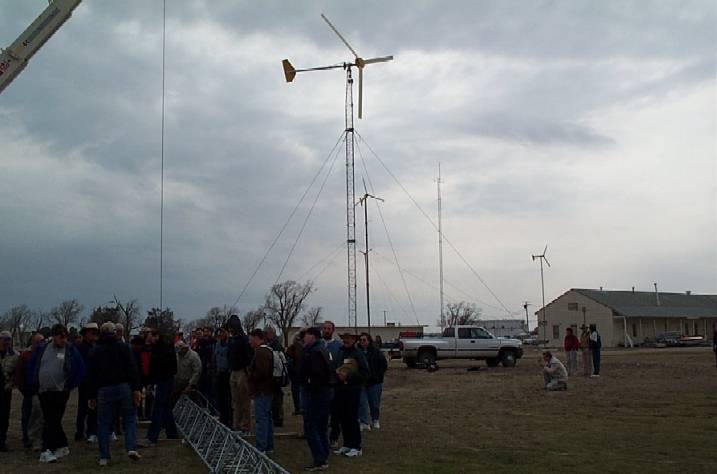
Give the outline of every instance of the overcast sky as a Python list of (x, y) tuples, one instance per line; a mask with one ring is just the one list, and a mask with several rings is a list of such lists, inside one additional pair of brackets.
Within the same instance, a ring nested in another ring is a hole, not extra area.
[[(369, 206), (372, 255), (372, 311), (381, 320), (385, 309), (391, 322), (434, 324), (439, 314), (437, 233), (368, 149), (373, 149), (432, 219), (436, 220), (436, 175), (439, 161), (443, 171), (444, 232), (511, 313), (521, 316), (523, 301), (540, 304), (540, 267), (530, 259), (548, 243), (547, 300), (573, 287), (649, 290), (656, 281), (661, 291), (717, 292), (717, 206), (715, 56), (717, 20), (715, 1), (657, 1), (273, 2), (174, 0), (167, 5), (166, 70), (164, 301), (182, 319), (201, 317), (210, 307), (232, 303), (343, 130), (345, 74), (340, 70), (299, 75), (293, 84), (285, 84), (280, 62), (288, 57), (297, 68), (327, 65), (350, 59), (350, 54), (319, 17), (324, 12), (364, 58), (394, 54), (395, 61), (365, 68), (364, 117), (355, 127), (365, 139), (356, 158), (357, 190), (367, 173), (377, 195), (386, 200), (381, 206), (416, 312), (412, 311), (375, 205)], [(47, 308), (75, 297), (89, 308), (113, 299), (138, 299), (144, 310), (159, 304), (160, 151), (162, 0), (130, 0), (121, 2), (84, 1), (0, 98), (0, 313), (15, 304)], [(343, 154), (339, 156), (282, 279), (314, 279), (317, 289), (308, 302), (339, 323), (346, 323), (345, 186)], [(258, 306), (276, 278), (323, 179), (322, 174), (239, 304), (241, 312)], [(488, 317), (506, 317), (500, 303), (447, 245), (445, 251), (446, 300), (474, 300)], [(4, 0), (0, 5), (0, 46), (8, 46), (45, 7), (46, 0)], [(363, 261), (359, 253), (359, 323), (365, 320)]]

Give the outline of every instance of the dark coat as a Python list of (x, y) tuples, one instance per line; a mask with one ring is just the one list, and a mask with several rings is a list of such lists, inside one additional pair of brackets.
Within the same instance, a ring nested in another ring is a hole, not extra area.
[(299, 374), (300, 383), (305, 386), (314, 389), (318, 389), (324, 387), (328, 387), (332, 382), (332, 371), (328, 353), (324, 345), (321, 341), (317, 340), (315, 343), (308, 347), (303, 348)]
[(384, 375), (388, 367), (386, 358), (381, 351), (372, 345), (369, 345), (367, 349), (362, 351), (366, 357), (369, 369), (369, 374), (366, 381), (366, 385), (372, 385), (379, 384), (384, 382)]
[(150, 383), (164, 382), (174, 378), (177, 371), (177, 367), (176, 354), (173, 346), (161, 338), (151, 347), (150, 366)]
[(362, 351), (354, 346), (347, 348), (343, 346), (338, 352), (339, 358), (338, 362), (339, 368), (343, 363), (343, 361), (347, 359), (355, 359), (358, 365), (358, 370), (350, 373), (344, 381), (337, 384), (337, 389), (341, 390), (352, 389), (359, 390), (364, 386), (369, 375), (369, 369), (367, 361)]
[(114, 336), (103, 336), (91, 352), (89, 356), (87, 384), (90, 398), (96, 398), (98, 390), (103, 387), (127, 383), (133, 392), (141, 390), (140, 378), (137, 369), (136, 361), (128, 345), (119, 341)]
[(273, 351), (267, 346), (260, 346), (255, 351), (255, 356), (248, 369), (249, 375), (249, 385), (251, 396), (262, 395), (269, 395), (274, 393), (274, 379), (273, 374), (274, 360)]
[(229, 365), (231, 370), (234, 371), (244, 370), (248, 368), (254, 356), (252, 347), (249, 343), (247, 336), (243, 334), (233, 336), (230, 340), (229, 359)]

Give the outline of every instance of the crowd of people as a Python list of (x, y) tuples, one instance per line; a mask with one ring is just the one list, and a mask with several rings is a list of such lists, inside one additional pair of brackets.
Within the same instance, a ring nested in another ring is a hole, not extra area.
[[(123, 438), (126, 455), (136, 461), (142, 458), (137, 448), (149, 448), (157, 444), (162, 432), (169, 439), (179, 438), (172, 409), (183, 394), (216, 407), (219, 421), (243, 436), (254, 434), (257, 449), (267, 455), (274, 453), (273, 432), (284, 425), (284, 389), (289, 386), (295, 415), (303, 415), (303, 430), (312, 458), (308, 471), (326, 470), (331, 452), (351, 458), (362, 455), (362, 431), (380, 429), (380, 405), (387, 360), (370, 335), (346, 333), (336, 337), (334, 324), (328, 320), (320, 326), (301, 329), (285, 350), (273, 328), (255, 329), (247, 335), (236, 317), (232, 317), (222, 328), (197, 328), (186, 339), (182, 333), (170, 338), (153, 328), (143, 328), (127, 342), (122, 325), (109, 322), (99, 325), (93, 322), (84, 325), (77, 340), (71, 341), (66, 327), (56, 323), (47, 334), (32, 333), (27, 349), (15, 351), (10, 333), (0, 331), (0, 451), (5, 451), (13, 389), (17, 388), (22, 396), (21, 422), (23, 447), (40, 452), (40, 463), (54, 463), (71, 453), (63, 424), (70, 393), (77, 388), (77, 405), (74, 440), (97, 445), (99, 466), (107, 466), (111, 458), (111, 442)], [(138, 440), (137, 420), (150, 422), (145, 435)]]

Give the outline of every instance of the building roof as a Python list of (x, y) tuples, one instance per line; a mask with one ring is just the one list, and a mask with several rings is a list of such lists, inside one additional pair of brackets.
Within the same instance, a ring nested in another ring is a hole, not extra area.
[(587, 289), (572, 289), (589, 298), (614, 310), (619, 316), (638, 317), (717, 317), (717, 295), (713, 295), (678, 293), (629, 291), (614, 291)]

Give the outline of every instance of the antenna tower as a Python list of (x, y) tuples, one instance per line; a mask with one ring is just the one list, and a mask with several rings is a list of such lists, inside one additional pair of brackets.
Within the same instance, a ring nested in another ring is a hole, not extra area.
[[(532, 255), (532, 260), (540, 259), (541, 288), (542, 292), (542, 300), (543, 320), (538, 322), (543, 326), (543, 344), (546, 344), (547, 313), (547, 309), (545, 303), (544, 279), (543, 264), (543, 260), (550, 268), (550, 264), (546, 257), (547, 243), (541, 255)], [(527, 312), (527, 306), (526, 309)]]
[(443, 246), (442, 223), (442, 209), (441, 186), (442, 182), (441, 175), (440, 161), (438, 167), (437, 189), (438, 195), (438, 233), (439, 255), (439, 267), (440, 289), (440, 313), (441, 329), (443, 330), (446, 325), (444, 307), (444, 285), (443, 262)]
[(359, 56), (354, 49), (338, 31), (323, 13), (322, 18), (354, 56), (352, 60), (338, 64), (304, 69), (297, 69), (285, 58), (282, 63), (286, 81), (291, 83), (298, 72), (303, 72), (336, 69), (340, 68), (346, 70), (345, 115), (346, 178), (346, 224), (347, 246), (347, 282), (348, 304), (348, 324), (357, 327), (356, 297), (357, 293), (356, 272), (355, 205), (354, 152), (354, 140), (355, 136), (354, 123), (353, 82), (352, 69), (357, 68), (359, 73), (358, 92), (358, 118), (362, 119), (363, 85), (363, 70), (366, 65), (394, 60), (392, 56), (379, 57), (368, 59), (364, 59)]

